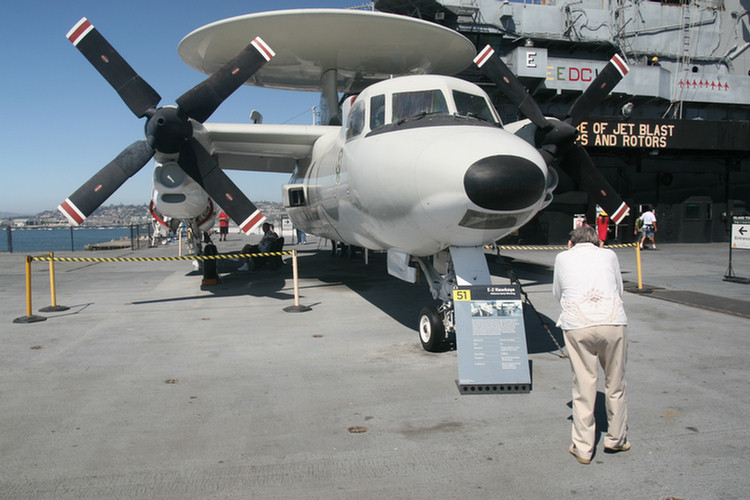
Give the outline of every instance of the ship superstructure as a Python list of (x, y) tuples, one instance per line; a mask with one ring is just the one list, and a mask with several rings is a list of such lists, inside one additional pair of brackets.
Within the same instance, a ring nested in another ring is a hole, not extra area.
[[(749, 0), (695, 0), (682, 2), (559, 0), (521, 2), (489, 0), (381, 0), (374, 3), (375, 9), (423, 18), (453, 28), (471, 39), (479, 49), (491, 43), (540, 103), (546, 115), (562, 114), (586, 87), (614, 52), (622, 54), (632, 70), (580, 129), (582, 141), (615, 188), (636, 208), (644, 204), (655, 204), (663, 222), (663, 241), (724, 241), (731, 213), (743, 214), (750, 203), (750, 23)], [(563, 175), (560, 194), (530, 230), (529, 239), (557, 241), (565, 237), (570, 212), (587, 212), (591, 219), (595, 209), (584, 194), (573, 189), (566, 191)], [(490, 91), (501, 116), (508, 122), (517, 118), (518, 110)], [(459, 76), (489, 87), (477, 70), (469, 68)], [(618, 227), (618, 239), (625, 241), (632, 230)]]

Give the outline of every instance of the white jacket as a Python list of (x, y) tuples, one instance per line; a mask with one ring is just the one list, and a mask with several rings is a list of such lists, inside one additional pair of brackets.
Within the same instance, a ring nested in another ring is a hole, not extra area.
[(619, 262), (616, 255), (612, 250), (601, 248), (590, 243), (580, 243), (556, 256), (554, 267), (553, 294), (560, 302), (562, 311), (556, 325), (566, 331), (600, 325), (626, 325), (627, 320), (622, 301), (623, 286)]

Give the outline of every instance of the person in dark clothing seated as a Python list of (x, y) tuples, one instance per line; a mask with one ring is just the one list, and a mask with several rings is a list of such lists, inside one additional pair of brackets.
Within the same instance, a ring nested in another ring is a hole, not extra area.
[[(262, 227), (264, 234), (260, 242), (256, 245), (247, 244), (243, 246), (241, 253), (244, 254), (261, 253), (270, 252), (273, 245), (279, 238), (277, 233), (275, 233), (271, 224), (266, 222)], [(249, 259), (245, 257), (245, 263), (237, 270), (241, 271), (245, 271), (249, 270)], [(257, 269), (258, 261), (255, 261)]]

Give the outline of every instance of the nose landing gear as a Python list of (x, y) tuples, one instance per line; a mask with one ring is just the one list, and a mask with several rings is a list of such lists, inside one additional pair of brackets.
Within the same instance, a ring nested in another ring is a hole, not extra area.
[(491, 279), (484, 252), (482, 247), (451, 247), (435, 255), (431, 258), (423, 257), (413, 257), (419, 264), (428, 282), (433, 298), (443, 303), (438, 307), (427, 306), (422, 309), (419, 316), (418, 332), (422, 347), (429, 352), (442, 352), (454, 346), (456, 337), (453, 296), (453, 289), (457, 286), (491, 284)]

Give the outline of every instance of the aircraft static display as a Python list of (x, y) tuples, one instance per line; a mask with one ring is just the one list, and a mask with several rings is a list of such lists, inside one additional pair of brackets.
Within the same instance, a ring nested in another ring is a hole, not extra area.
[[(629, 210), (597, 170), (583, 148), (575, 144), (576, 126), (614, 87), (629, 70), (622, 60), (615, 56), (563, 118), (547, 118), (500, 58), (489, 47), (478, 55), (466, 37), (439, 25), (391, 14), (345, 10), (315, 9), (271, 12), (242, 16), (212, 23), (189, 34), (179, 45), (180, 56), (191, 66), (212, 76), (177, 101), (178, 107), (153, 110), (158, 100), (150, 96), (136, 115), (147, 116), (147, 138), (142, 158), (156, 150), (156, 180), (168, 168), (176, 190), (180, 180), (193, 179), (238, 223), (255, 209), (249, 199), (232, 213), (225, 204), (228, 183), (223, 180), (218, 188), (207, 179), (223, 169), (288, 172), (292, 178), (283, 188), (283, 201), (295, 226), (306, 232), (351, 245), (388, 252), (388, 272), (407, 281), (416, 282), (416, 261), (425, 274), (433, 297), (442, 305), (424, 308), (420, 314), (419, 335), (424, 349), (438, 351), (454, 328), (452, 290), (455, 285), (492, 284), (482, 247), (521, 227), (551, 202), (558, 177), (554, 168), (562, 168), (619, 223)], [(249, 84), (319, 90), (329, 111), (327, 126), (205, 123), (221, 99), (209, 98), (210, 81), (233, 83), (218, 85), (225, 96), (235, 89), (235, 69)], [(528, 119), (503, 126), (486, 93), (474, 84), (444, 74), (460, 72), (473, 61), (498, 85), (498, 89), (519, 105)], [(263, 39), (278, 55), (267, 64), (251, 40)], [(237, 62), (252, 53), (250, 70)], [(159, 142), (151, 139), (152, 128), (160, 129)], [(160, 122), (163, 109), (175, 115)], [(139, 83), (138, 95), (151, 93)], [(135, 99), (122, 94), (127, 103)], [(204, 98), (212, 104), (198, 105)]]

